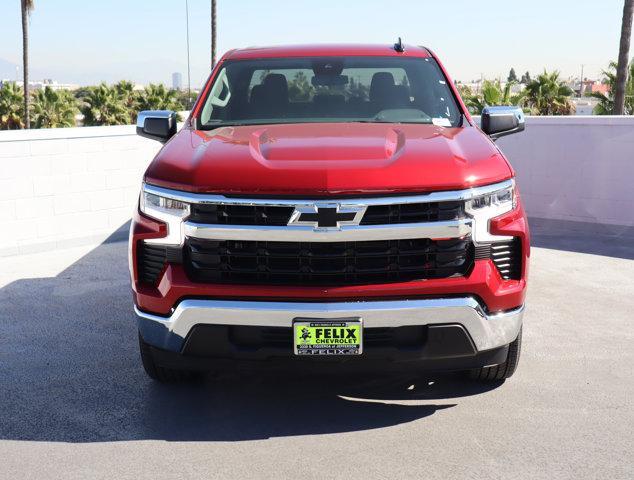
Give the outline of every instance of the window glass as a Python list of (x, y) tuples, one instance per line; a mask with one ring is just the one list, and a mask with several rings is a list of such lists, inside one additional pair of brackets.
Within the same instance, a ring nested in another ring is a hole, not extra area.
[(457, 126), (460, 121), (459, 109), (440, 69), (432, 58), (346, 57), (326, 58), (325, 57), (241, 60), (227, 62), (215, 80), (205, 100), (200, 119), (202, 128), (212, 128), (224, 124), (247, 124), (325, 122), (346, 122), (433, 123), (445, 126)]

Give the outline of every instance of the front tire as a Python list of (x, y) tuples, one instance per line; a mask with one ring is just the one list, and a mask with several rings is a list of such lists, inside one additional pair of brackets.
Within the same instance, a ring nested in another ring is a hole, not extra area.
[(522, 329), (520, 328), (519, 334), (515, 341), (510, 344), (506, 361), (502, 364), (474, 369), (469, 371), (469, 375), (471, 379), (484, 382), (501, 381), (511, 377), (516, 371), (520, 356), (521, 351)]
[(140, 333), (138, 334), (141, 359), (144, 369), (147, 375), (154, 380), (163, 383), (173, 383), (190, 382), (201, 378), (202, 374), (199, 372), (169, 368), (157, 365), (154, 358), (151, 346), (144, 341)]

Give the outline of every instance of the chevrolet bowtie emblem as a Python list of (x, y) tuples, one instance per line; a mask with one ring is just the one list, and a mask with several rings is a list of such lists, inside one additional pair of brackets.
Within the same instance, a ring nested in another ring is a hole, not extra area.
[(316, 229), (340, 228), (345, 225), (359, 225), (365, 210), (366, 206), (342, 206), (338, 204), (317, 204), (313, 205), (297, 205), (292, 215), (288, 224), (290, 226), (311, 226)]

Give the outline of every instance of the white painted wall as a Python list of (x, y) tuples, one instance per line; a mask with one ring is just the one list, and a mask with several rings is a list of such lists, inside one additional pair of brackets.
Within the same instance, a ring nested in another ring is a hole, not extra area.
[(0, 132), (0, 256), (54, 249), (101, 242), (129, 220), (140, 186), (143, 172), (160, 147), (159, 143), (136, 136), (134, 126), (113, 126)]
[[(128, 220), (137, 197), (143, 172), (160, 147), (159, 143), (138, 137), (133, 126), (118, 126), (0, 132), (0, 256), (61, 248), (102, 242)], [(498, 144), (516, 169), (521, 191), (529, 216), (541, 218), (629, 226), (634, 224), (634, 117), (578, 117), (529, 117), (526, 132), (499, 139)]]
[(634, 117), (582, 116), (564, 117), (528, 117), (525, 132), (501, 138), (497, 143), (516, 170), (519, 186), (529, 216), (541, 218), (629, 226), (634, 226)]

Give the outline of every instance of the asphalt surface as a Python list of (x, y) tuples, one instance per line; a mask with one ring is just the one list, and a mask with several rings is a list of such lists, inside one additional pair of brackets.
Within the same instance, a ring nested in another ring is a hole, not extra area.
[(162, 386), (147, 379), (140, 366), (129, 290), (125, 243), (0, 259), (0, 479), (281, 478), (383, 478), (396, 479), (507, 478), (634, 479), (634, 347), (634, 240), (617, 237), (618, 248), (610, 249), (605, 238), (567, 241), (564, 236), (537, 238), (535, 243), (550, 247), (533, 249), (522, 358), (516, 376), (502, 384), (483, 387), (456, 376), (417, 375), (336, 380), (306, 376), (224, 374), (193, 386)]

